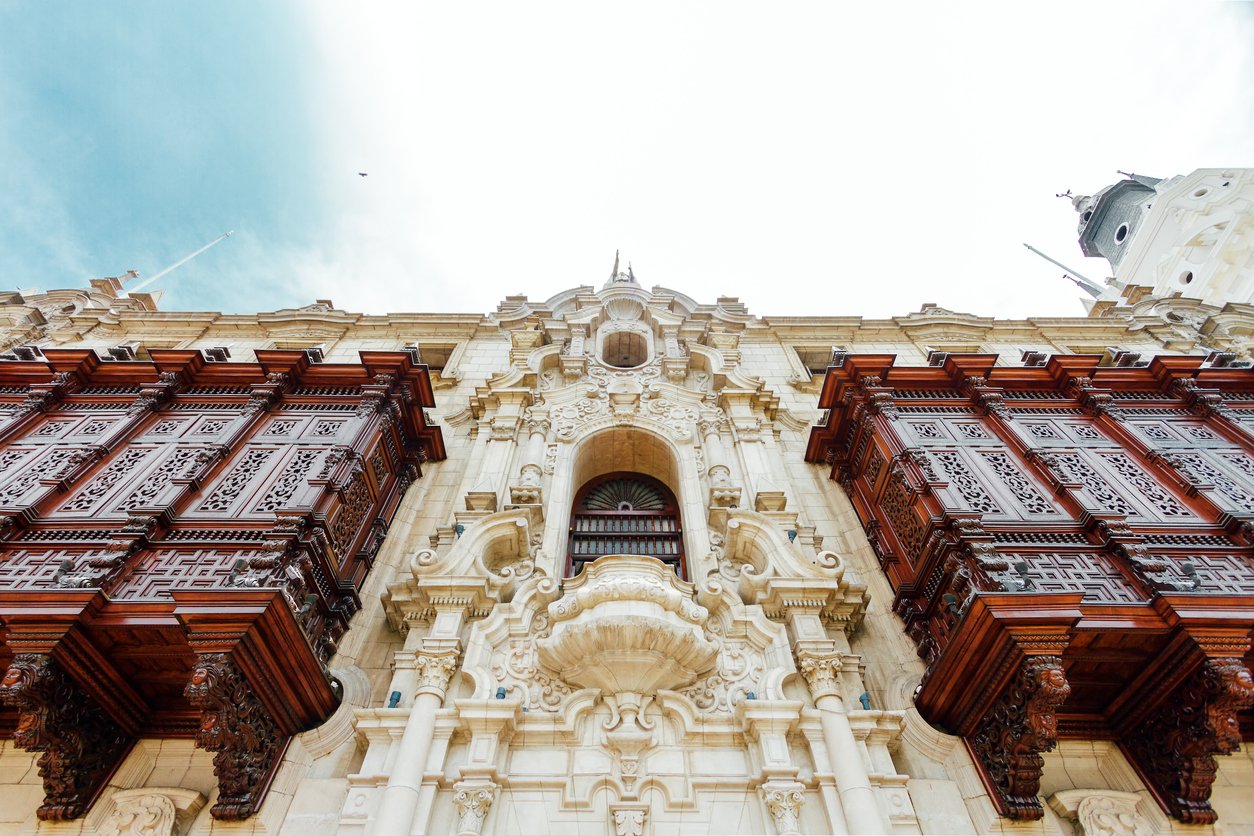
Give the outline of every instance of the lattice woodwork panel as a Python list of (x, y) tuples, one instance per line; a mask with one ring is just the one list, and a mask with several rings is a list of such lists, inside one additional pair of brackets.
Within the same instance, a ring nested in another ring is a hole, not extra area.
[(317, 467), (329, 448), (323, 447), (303, 447), (297, 449), (288, 459), (282, 471), (265, 492), (261, 499), (253, 509), (256, 512), (275, 512), (292, 504), (293, 499), (301, 496), (309, 486), (308, 481), (310, 477), (317, 474)]
[(865, 473), (865, 477), (866, 483), (872, 492), (873, 492), (886, 463), (884, 456), (879, 449), (877, 445), (872, 444), (868, 456)]
[(32, 447), (18, 448), (11, 447), (0, 451), (0, 490), (7, 484), (20, 475), (23, 462), (27, 461), (35, 455), (37, 449)]
[(1145, 420), (1129, 421), (1125, 424), (1132, 429), (1152, 448), (1167, 448), (1205, 446), (1224, 442), (1217, 434), (1198, 420), (1192, 418), (1182, 411), (1178, 416), (1173, 416), (1160, 420)]
[(349, 556), (348, 551), (356, 537), (371, 505), (371, 495), (363, 473), (359, 473), (346, 489), (343, 501), (339, 508), (331, 527), (331, 542), (343, 565)]
[(127, 575), (118, 584), (111, 594), (112, 598), (119, 600), (148, 599), (168, 597), (170, 589), (204, 589), (224, 587), (237, 560), (248, 560), (258, 554), (258, 550), (221, 549), (179, 550), (175, 549), (153, 549), (145, 552)]
[(979, 455), (988, 467), (997, 477), (1008, 492), (1014, 497), (1015, 501), (1026, 515), (1050, 515), (1057, 516), (1059, 512), (1037, 487), (1032, 479), (1007, 452), (997, 451), (979, 451)]
[(122, 417), (122, 412), (114, 405), (97, 405), (116, 414), (105, 415), (95, 412), (86, 414), (62, 411), (52, 413), (30, 427), (20, 439), (20, 443), (41, 444), (55, 444), (67, 440), (77, 443), (89, 443), (106, 432), (113, 423)]
[(64, 560), (73, 559), (77, 565), (83, 558), (96, 553), (91, 551), (60, 549), (53, 550), (37, 549), (17, 549), (0, 552), (0, 589), (11, 590), (52, 588), (53, 579)]
[(1035, 591), (1051, 593), (1083, 592), (1086, 601), (1109, 603), (1132, 603), (1142, 600), (1132, 585), (1107, 555), (1096, 552), (1075, 553), (1056, 552), (1052, 553), (1009, 553), (1005, 555), (1012, 565), (1022, 561), (1026, 563)]
[[(1245, 467), (1222, 457), (1226, 454), (1207, 450), (1197, 450), (1191, 453), (1177, 452), (1170, 454), (1174, 465), (1195, 485), (1210, 485), (1232, 505), (1244, 511), (1254, 511), (1254, 487), (1245, 474)], [(1225, 451), (1228, 456), (1244, 458), (1244, 454), (1237, 451)]]
[(1156, 517), (1166, 519), (1196, 517), (1193, 513), (1179, 501), (1162, 485), (1141, 467), (1126, 453), (1118, 452), (1104, 452), (1096, 454), (1110, 471), (1117, 475), (1120, 481), (1134, 492), (1142, 502), (1152, 508)]
[(79, 448), (60, 446), (31, 451), (36, 455), (20, 460), (21, 465), (14, 475), (0, 486), (0, 506), (16, 506), (32, 499), (33, 492), (38, 488), (40, 479), (59, 477), (74, 464), (76, 459), (82, 452)]
[(149, 470), (138, 487), (127, 495), (115, 508), (120, 511), (127, 511), (141, 507), (150, 506), (160, 498), (165, 490), (175, 478), (183, 477), (198, 466), (198, 457), (207, 450), (201, 447), (166, 445), (159, 463)]
[(898, 539), (911, 561), (915, 560), (926, 535), (926, 527), (911, 508), (911, 494), (899, 479), (891, 478), (884, 492), (881, 505)]
[(1080, 451), (1074, 452), (1059, 452), (1055, 455), (1065, 474), (1067, 480), (1077, 482), (1081, 485), (1086, 507), (1136, 518), (1143, 516), (1140, 509), (1114, 488), (1110, 483)]
[(960, 451), (954, 450), (933, 450), (929, 454), (937, 466), (941, 478), (949, 483), (949, 488), (944, 491), (951, 499), (956, 508), (987, 514), (1000, 515), (1005, 513), (1002, 507), (985, 488), (984, 479), (974, 471)]
[(278, 450), (272, 447), (250, 447), (245, 448), (214, 484), (205, 491), (205, 498), (197, 509), (200, 513), (227, 514), (244, 499), (253, 495), (266, 473), (270, 472), (271, 460), (275, 458)]
[(106, 498), (111, 496), (130, 486), (132, 480), (139, 469), (152, 461), (157, 455), (159, 448), (151, 446), (142, 447), (132, 446), (118, 451), (105, 467), (97, 472), (83, 488), (61, 505), (60, 510), (64, 512), (84, 512), (91, 511), (104, 504)]
[[(1193, 566), (1197, 576), (1201, 581), (1200, 591), (1213, 594), (1236, 594), (1249, 595), (1254, 594), (1254, 566), (1249, 558), (1239, 555), (1190, 555), (1187, 559)], [(1175, 573), (1183, 580), (1184, 574), (1180, 567), (1182, 560), (1172, 560), (1172, 567)]]

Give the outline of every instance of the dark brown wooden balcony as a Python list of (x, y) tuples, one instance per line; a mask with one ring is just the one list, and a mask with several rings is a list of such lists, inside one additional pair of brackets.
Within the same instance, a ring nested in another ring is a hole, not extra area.
[(290, 736), (324, 721), (340, 700), (326, 664), (359, 604), (358, 594), (400, 499), (426, 459), (445, 455), (439, 428), (427, 426), (422, 407), (434, 405), (427, 372), (403, 352), (363, 352), (358, 364), (315, 364), (301, 351), (258, 351), (256, 363), (208, 363), (195, 351), (151, 351), (151, 362), (101, 362), (92, 351), (48, 349), (46, 362), (0, 361), (0, 658), (7, 672), (0, 688), (1, 722), (23, 748), (40, 750), (45, 796), (41, 819), (81, 817), (137, 736), (190, 737), (212, 752), (219, 784), (218, 819), (244, 818), (256, 810)]
[(831, 475), (848, 493), (895, 594), (894, 607), (928, 667), (916, 704), (926, 720), (965, 739), (1003, 815), (1039, 818), (1040, 755), (1059, 737), (1116, 739), (1165, 809), (1185, 823), (1214, 821), (1208, 799), (1215, 755), (1233, 751), (1254, 696), (1250, 671), (1254, 598), (1254, 370), (1204, 367), (1202, 358), (1159, 357), (1143, 368), (1100, 368), (1098, 356), (1059, 356), (1035, 367), (996, 366), (992, 355), (949, 355), (940, 367), (897, 367), (891, 355), (849, 355), (841, 367), (829, 369), (819, 401), (829, 419), (812, 431), (806, 460), (831, 464)]

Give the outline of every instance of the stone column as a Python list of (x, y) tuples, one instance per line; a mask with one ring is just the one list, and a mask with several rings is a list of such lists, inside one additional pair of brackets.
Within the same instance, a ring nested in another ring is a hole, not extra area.
[(459, 780), (453, 785), (454, 801), (458, 814), (457, 836), (479, 836), (482, 832), (489, 812), (499, 790), (496, 764), (503, 756), (521, 715), (521, 702), (516, 699), (458, 699), (457, 706), (461, 726), (469, 730), (471, 735), (466, 764), (462, 767)]
[(434, 732), (436, 713), (441, 706), (449, 681), (457, 666), (457, 650), (455, 646), (451, 651), (446, 648), (438, 648), (436, 652), (427, 652), (426, 647), (415, 656), (416, 690), (410, 712), (381, 802), (373, 833), (382, 836), (394, 834), (408, 834), (411, 830)]
[(714, 406), (706, 406), (701, 409), (698, 424), (698, 429), (702, 436), (706, 467), (710, 485), (709, 505), (715, 507), (739, 507), (741, 498), (741, 488), (733, 483), (730, 470), (720, 434), (720, 426), (724, 418), (722, 410)]
[(547, 436), (551, 423), (544, 413), (534, 413), (530, 408), (524, 418), (524, 426), (528, 436), (528, 440), (522, 450), (519, 472), (516, 482), (510, 489), (511, 500), (512, 504), (537, 504), (541, 501), (542, 491), (543, 460), (545, 452)]
[(874, 791), (870, 784), (862, 754), (853, 732), (839, 689), (839, 676), (841, 668), (841, 654), (832, 649), (804, 648), (798, 650), (798, 668), (808, 683), (820, 716), (824, 736), (850, 834), (876, 834), (889, 832), (881, 817)]
[(764, 780), (759, 789), (765, 806), (775, 824), (776, 832), (782, 836), (791, 836), (799, 833), (800, 810), (805, 800), (805, 787), (797, 781), (798, 768), (792, 763), (787, 738), (787, 732), (797, 724), (802, 706), (800, 701), (758, 700), (741, 701), (736, 708), (737, 716), (744, 726), (747, 739), (754, 740), (759, 744), (762, 765), (761, 776)]

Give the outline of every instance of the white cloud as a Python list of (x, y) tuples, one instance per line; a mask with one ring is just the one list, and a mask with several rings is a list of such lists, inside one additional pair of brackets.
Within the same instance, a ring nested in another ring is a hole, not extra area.
[(303, 295), (332, 296), (339, 306), (367, 310), (489, 310), (508, 292), (542, 297), (574, 284), (603, 282), (617, 246), (633, 261), (641, 283), (671, 286), (708, 302), (723, 294), (740, 295), (756, 313), (888, 314), (909, 312), (927, 300), (988, 315), (1080, 314), (1075, 292), (1057, 270), (1021, 248), (1026, 240), (1100, 281), (1106, 263), (1079, 257), (1070, 205), (1051, 196), (1068, 188), (1090, 192), (1114, 180), (1116, 167), (1165, 177), (1208, 165), (1244, 165), (1254, 121), (1249, 99), (1251, 17), (1242, 6), (1093, 4), (1056, 7), (916, 5), (756, 5), (716, 4), (424, 5), (326, 3), (314, 8), (314, 29), (323, 50), (319, 93), (325, 108), (325, 196), (339, 212), (319, 258), (303, 260)]

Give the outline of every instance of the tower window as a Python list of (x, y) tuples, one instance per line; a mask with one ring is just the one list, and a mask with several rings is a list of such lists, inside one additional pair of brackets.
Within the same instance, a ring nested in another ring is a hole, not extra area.
[(680, 577), (684, 577), (683, 545), (679, 514), (674, 496), (660, 481), (642, 474), (619, 472), (598, 477), (583, 487), (576, 496), (569, 535), (568, 572), (572, 577), (582, 571), (585, 565), (605, 555), (616, 554), (644, 555), (656, 558), (672, 566)]
[(1126, 222), (1118, 227), (1114, 235), (1114, 240), (1118, 243), (1122, 243), (1126, 238), (1130, 229)]
[(623, 331), (606, 335), (602, 347), (602, 360), (609, 365), (620, 368), (632, 368), (644, 364), (648, 359), (648, 346), (644, 335), (634, 331)]

